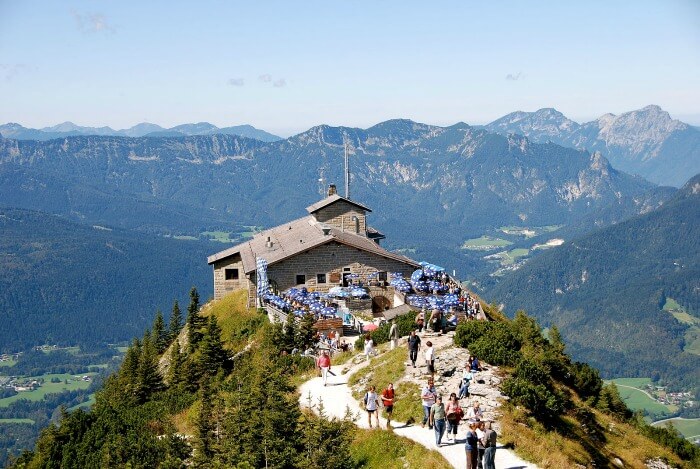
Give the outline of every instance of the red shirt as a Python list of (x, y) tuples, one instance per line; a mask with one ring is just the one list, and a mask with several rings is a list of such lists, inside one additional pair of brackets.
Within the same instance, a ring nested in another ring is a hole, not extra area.
[(326, 355), (322, 355), (318, 358), (317, 363), (319, 367), (330, 367), (331, 364), (330, 357)]
[(390, 389), (386, 388), (382, 393), (382, 400), (384, 405), (386, 406), (393, 405), (394, 393), (394, 389)]

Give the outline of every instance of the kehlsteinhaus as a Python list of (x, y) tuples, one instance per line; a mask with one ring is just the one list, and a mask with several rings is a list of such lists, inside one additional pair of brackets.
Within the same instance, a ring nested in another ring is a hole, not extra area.
[[(335, 186), (331, 185), (326, 198), (306, 208), (308, 215), (256, 234), (251, 240), (214, 254), (208, 258), (208, 263), (213, 266), (215, 298), (220, 298), (234, 290), (244, 289), (248, 291), (249, 304), (254, 304), (260, 291), (258, 277), (267, 276), (266, 283), (272, 290), (281, 292), (295, 287), (317, 292), (326, 293), (334, 287), (346, 287), (354, 283), (375, 286), (368, 290), (372, 296), (372, 309), (381, 311), (394, 306), (388, 286), (390, 273), (399, 273), (407, 278), (421, 265), (414, 260), (386, 250), (380, 246), (380, 241), (385, 236), (367, 224), (367, 214), (372, 211), (360, 203), (338, 195)], [(265, 265), (265, 271), (261, 272), (260, 265)]]

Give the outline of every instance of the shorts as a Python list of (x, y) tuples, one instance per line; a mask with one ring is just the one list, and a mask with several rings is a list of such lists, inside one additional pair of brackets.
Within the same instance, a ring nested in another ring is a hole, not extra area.
[(386, 412), (388, 413), (392, 413), (393, 409), (393, 405), (388, 405), (384, 407)]
[(374, 409), (372, 410), (366, 409), (367, 413), (371, 415), (372, 414), (376, 412), (377, 410), (378, 409)]

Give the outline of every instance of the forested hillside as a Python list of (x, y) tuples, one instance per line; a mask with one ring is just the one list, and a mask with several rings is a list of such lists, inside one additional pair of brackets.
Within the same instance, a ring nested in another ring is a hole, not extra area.
[(211, 272), (206, 263), (206, 256), (220, 248), (220, 244), (196, 240), (165, 239), (120, 229), (76, 224), (57, 216), (29, 210), (0, 208), (0, 292), (0, 320), (4, 326), (0, 330), (0, 352), (10, 352), (41, 344), (86, 345), (129, 340), (151, 322), (157, 309), (167, 310), (177, 298), (193, 284), (197, 284), (206, 299), (212, 292)]
[(680, 322), (662, 308), (669, 297), (681, 304), (689, 314), (700, 318), (700, 293), (697, 287), (700, 276), (700, 176), (695, 176), (679, 191), (674, 198), (653, 211), (572, 241), (557, 249), (543, 254), (516, 272), (506, 277), (488, 293), (488, 297), (504, 305), (509, 313), (522, 308), (542, 321), (545, 326), (555, 324), (559, 326), (575, 358), (589, 362), (601, 370), (604, 376), (650, 376), (697, 387), (700, 382), (697, 355), (689, 342), (692, 338), (687, 333), (692, 326)]

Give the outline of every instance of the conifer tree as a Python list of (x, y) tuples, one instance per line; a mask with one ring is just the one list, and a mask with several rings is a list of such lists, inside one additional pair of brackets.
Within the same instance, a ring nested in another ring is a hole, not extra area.
[(162, 353), (167, 346), (169, 337), (168, 331), (166, 329), (164, 319), (161, 311), (158, 310), (154, 321), (152, 334), (152, 338), (156, 349), (158, 354)]
[(283, 333), (279, 340), (280, 340), (279, 346), (283, 350), (290, 352), (296, 347), (299, 340), (299, 332), (295, 315), (290, 313), (288, 316), (283, 328)]
[(221, 329), (218, 324), (216, 317), (212, 314), (208, 320), (207, 326), (202, 336), (199, 349), (200, 355), (199, 360), (202, 371), (211, 375), (215, 375), (218, 371), (224, 365), (227, 358), (227, 354), (223, 347), (221, 339)]
[(203, 318), (199, 316), (199, 295), (195, 287), (192, 287), (190, 294), (190, 302), (188, 306), (188, 313), (187, 320), (189, 341), (189, 345), (188, 349), (189, 353), (193, 353), (196, 349), (201, 339), (201, 328), (203, 325)]
[(300, 349), (305, 350), (309, 347), (313, 345), (314, 341), (314, 337), (316, 332), (313, 327), (315, 322), (315, 318), (313, 314), (307, 312), (302, 318), (299, 325), (298, 338), (297, 345)]
[(158, 355), (151, 335), (148, 330), (144, 336), (137, 372), (137, 382), (134, 394), (138, 402), (145, 402), (150, 395), (162, 389), (163, 385), (162, 378), (158, 369)]
[(183, 326), (182, 321), (182, 317), (178, 302), (179, 301), (175, 300), (173, 305), (171, 314), (169, 322), (169, 331), (170, 341), (175, 340), (178, 336)]
[(171, 348), (170, 359), (170, 364), (167, 378), (169, 386), (173, 387), (178, 385), (184, 380), (184, 370), (183, 368), (184, 358), (181, 351), (179, 341), (175, 340)]
[(139, 364), (141, 353), (141, 342), (135, 338), (127, 350), (124, 357), (119, 374), (121, 385), (129, 394), (133, 395), (137, 386)]
[(548, 335), (549, 341), (555, 351), (560, 354), (564, 354), (565, 345), (561, 334), (556, 325), (552, 325), (549, 330)]

